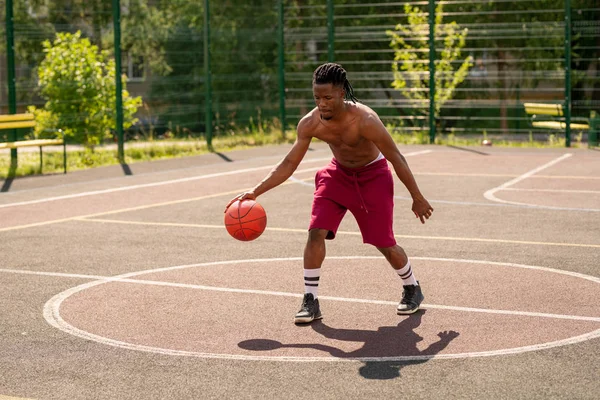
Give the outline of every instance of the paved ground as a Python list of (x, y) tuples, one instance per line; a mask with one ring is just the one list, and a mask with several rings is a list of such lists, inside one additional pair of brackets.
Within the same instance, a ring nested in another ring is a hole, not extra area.
[(600, 389), (600, 305), (600, 257), (600, 152), (578, 149), (517, 149), (416, 146), (401, 147), (423, 191), (435, 207), (434, 217), (423, 226), (411, 214), (407, 192), (399, 182), (396, 188), (395, 231), (398, 241), (409, 254), (426, 296), (422, 311), (410, 317), (399, 317), (394, 312), (401, 293), (401, 282), (374, 248), (363, 244), (352, 216), (346, 216), (336, 240), (329, 242), (320, 291), (323, 321), (299, 328), (291, 322), (302, 297), (302, 260), (315, 171), (332, 156), (324, 145), (315, 144), (291, 180), (258, 199), (268, 212), (268, 228), (258, 240), (242, 244), (229, 237), (223, 226), (223, 207), (232, 196), (262, 179), (290, 146), (279, 146), (220, 154), (0, 182), (0, 239), (3, 257), (0, 267), (0, 378), (0, 398), (65, 399), (214, 398), (462, 398), (473, 399), (536, 398), (595, 399)]

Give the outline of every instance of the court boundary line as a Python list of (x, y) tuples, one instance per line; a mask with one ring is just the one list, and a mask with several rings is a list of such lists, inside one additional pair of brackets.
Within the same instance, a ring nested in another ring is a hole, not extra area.
[[(547, 206), (523, 203), (489, 202), (491, 203), (454, 201), (448, 200), (443, 200), (429, 199), (429, 203), (437, 203), (457, 205), (469, 205), (495, 207), (506, 207), (530, 209), (538, 209), (543, 210), (547, 209), (552, 210), (586, 212), (600, 212), (600, 209), (588, 208), (564, 207)], [(292, 176), (288, 179), (297, 183), (314, 188), (313, 184), (308, 183), (304, 180), (299, 179)], [(403, 200), (413, 200), (409, 197), (395, 195), (393, 198)], [(523, 189), (507, 188), (506, 190), (525, 190)]]
[[(477, 177), (500, 177), (515, 178), (519, 176), (515, 174), (497, 174), (475, 173), (461, 173), (429, 172), (425, 171), (421, 172), (415, 171), (413, 173), (414, 175), (418, 175), (445, 176), (454, 176)], [(570, 176), (566, 175), (534, 175), (529, 177), (529, 179), (552, 179), (575, 180), (600, 180), (600, 177), (592, 176), (586, 176), (574, 175)]]
[[(274, 168), (274, 164), (268, 164), (270, 165), (243, 169), (239, 169), (228, 171), (188, 177), (167, 180), (142, 184), (132, 185), (106, 189), (69, 194), (70, 195), (57, 196), (33, 200), (19, 202), (0, 204), (0, 208), (16, 207), (21, 206), (68, 199), (106, 194), (112, 193), (166, 185), (220, 177), (225, 176), (234, 175)], [(327, 157), (323, 158), (311, 158), (303, 159), (301, 163), (308, 163), (325, 161), (329, 161), (333, 157)], [(404, 154), (405, 157), (427, 154), (435, 150), (422, 150)], [(314, 170), (315, 169), (309, 169), (294, 171), (298, 173)]]
[[(258, 171), (273, 168), (273, 165), (242, 169), (196, 176), (149, 183), (125, 186), (100, 190), (83, 192), (60, 196), (51, 197), (39, 199), (12, 203), (0, 204), (0, 209), (3, 208), (23, 206), (28, 205), (83, 197), (114, 193), (124, 191), (134, 190), (146, 188), (193, 181), (220, 177)], [(329, 160), (330, 158), (325, 159), (314, 159), (309, 162)]]
[[(232, 194), (238, 194), (249, 188), (243, 188), (230, 191), (209, 195), (157, 203), (141, 206), (127, 208), (114, 210), (98, 213), (87, 214), (70, 217), (54, 220), (38, 222), (29, 224), (12, 226), (4, 228), (0, 228), (0, 232), (4, 232), (9, 231), (36, 227), (75, 220), (81, 218), (115, 214), (150, 208), (201, 200)], [(433, 152), (435, 150), (424, 150), (405, 154), (405, 156), (409, 156), (425, 154)], [(260, 169), (265, 169), (272, 168), (275, 166), (272, 165), (268, 166), (258, 168)], [(292, 181), (287, 181), (278, 186), (280, 186), (292, 183)], [(0, 206), (8, 207), (7, 206), (19, 203), (11, 203)], [(241, 169), (236, 171), (229, 171), (232, 173), (242, 171)], [(323, 159), (324, 160), (331, 160), (331, 157)], [(322, 159), (312, 159), (315, 160), (320, 160)], [(200, 180), (200, 177), (195, 178)], [(247, 169), (243, 171), (248, 172)]]
[[(286, 297), (302, 298), (304, 296), (298, 293), (249, 289), (232, 288), (206, 285), (190, 284), (175, 282), (151, 280), (122, 278), (98, 275), (76, 274), (26, 270), (0, 269), (0, 273), (67, 278), (92, 280), (90, 281), (101, 283), (123, 283), (154, 286), (232, 293), (264, 295)], [(426, 308), (452, 311), (482, 313), (516, 316), (595, 322), (600, 323), (600, 317), (593, 317), (589, 316), (535, 312), (485, 308), (454, 306), (450, 306), (435, 304), (423, 303), (421, 307)], [(398, 301), (379, 300), (330, 296), (319, 296), (320, 299), (342, 302), (371, 304), (378, 305), (397, 305)], [(203, 265), (191, 265), (190, 268), (198, 267)], [(410, 257), (413, 259), (420, 259), (417, 257)], [(336, 258), (329, 257), (331, 260)], [(284, 259), (288, 261), (291, 259)]]
[[(203, 196), (170, 201), (150, 204), (146, 205), (127, 208), (97, 213), (80, 215), (78, 216), (69, 217), (56, 220), (45, 221), (22, 225), (18, 225), (4, 228), (0, 228), (0, 232), (4, 232), (9, 231), (29, 228), (42, 226), (71, 221), (78, 220), (83, 218), (117, 214), (126, 212), (137, 211), (145, 209), (189, 202), (202, 200), (227, 195), (238, 194), (245, 189), (238, 189), (234, 191), (224, 192)], [(281, 184), (285, 185), (286, 183)]]
[[(239, 360), (313, 362), (317, 361), (334, 362), (365, 361), (398, 361), (428, 359), (450, 359), (482, 357), (515, 354), (541, 350), (578, 343), (600, 337), (600, 329), (565, 339), (533, 345), (498, 350), (418, 356), (338, 358), (332, 357), (288, 357), (266, 356), (249, 356), (230, 354), (219, 354), (174, 350), (134, 344), (107, 338), (79, 329), (68, 323), (60, 316), (60, 306), (62, 302), (72, 295), (92, 287), (107, 283), (103, 281), (93, 281), (66, 290), (54, 296), (44, 305), (43, 316), (50, 325), (66, 333), (80, 338), (115, 347), (174, 356), (190, 356), (202, 358), (231, 359)], [(300, 261), (303, 257), (290, 257), (288, 258), (268, 258), (241, 260), (233, 260), (201, 263), (139, 271), (118, 275), (113, 278), (127, 279), (133, 276), (206, 266), (248, 262), (270, 262), (286, 260), (295, 261)], [(520, 264), (493, 262), (481, 260), (470, 260), (423, 257), (411, 257), (414, 259), (465, 262), (477, 264), (489, 264), (546, 271), (585, 279), (600, 284), (600, 278), (568, 271), (563, 271), (550, 268)], [(377, 256), (333, 256), (328, 259), (385, 259)], [(156, 286), (160, 281), (148, 281)], [(269, 292), (274, 294), (283, 292)]]
[[(468, 206), (475, 205), (473, 206), (496, 207), (517, 208), (535, 210), (548, 210), (565, 211), (588, 212), (600, 212), (600, 209), (586, 208), (558, 207), (536, 205), (522, 204), (509, 204), (494, 202), (485, 203), (483, 202), (474, 202), (458, 201), (434, 199), (430, 199), (429, 202), (434, 203)], [(412, 200), (412, 198), (404, 196), (394, 196), (395, 199), (404, 200)]]
[[(394, 237), (404, 239), (434, 240), (438, 240), (497, 243), (528, 245), (578, 247), (591, 248), (600, 248), (600, 244), (568, 243), (543, 242), (529, 241), (523, 241), (504, 239), (473, 238), (463, 237), (428, 236), (422, 235), (407, 235), (395, 234)], [(182, 223), (160, 222), (135, 221), (125, 220), (117, 220), (98, 218), (91, 218), (83, 217), (75, 220), (86, 222), (109, 223), (114, 224), (160, 226), (190, 228), (224, 229), (224, 225), (196, 224)], [(293, 233), (308, 233), (308, 229), (294, 228), (268, 227), (264, 231), (275, 231)], [(358, 231), (338, 231), (337, 234), (357, 236), (362, 234)]]
[[(495, 192), (496, 193), (505, 189), (513, 185), (526, 179), (531, 176), (556, 164), (564, 160), (573, 156), (573, 153), (567, 153), (560, 156), (521, 175), (498, 186), (493, 188), (486, 191), (483, 195), (486, 199), (497, 202), (510, 204), (529, 205), (535, 207), (537, 206), (526, 203), (503, 200), (495, 196)], [(541, 207), (545, 207), (549, 209), (556, 209), (555, 207), (549, 206), (538, 206)]]
[[(128, 275), (132, 273), (113, 276), (81, 274), (41, 271), (10, 269), (0, 268), (0, 273), (7, 273), (11, 274), (81, 279), (90, 280), (99, 284), (106, 283), (123, 283), (180, 288), (233, 293), (252, 294), (302, 298), (303, 294), (288, 292), (234, 288), (153, 280), (123, 278), (118, 276)], [(546, 318), (596, 322), (600, 323), (600, 317), (595, 317), (578, 315), (535, 312), (471, 307), (451, 306), (423, 303), (421, 307), (428, 308), (455, 311)], [(134, 276), (166, 272), (181, 269), (203, 267), (209, 265), (226, 265), (239, 263), (290, 261), (302, 261), (302, 257), (290, 257), (286, 258), (251, 259), (241, 260), (230, 260), (222, 262), (208, 262), (181, 266), (160, 268), (153, 270), (144, 270), (149, 272), (136, 272)], [(530, 268), (526, 265), (507, 263), (501, 263), (482, 260), (472, 260), (428, 257), (411, 257), (411, 259), (420, 260), (460, 262), (472, 264), (488, 264), (538, 270), (545, 272), (557, 273), (570, 272), (552, 269)], [(380, 305), (397, 305), (398, 301), (379, 300), (330, 296), (320, 296), (321, 299), (341, 302), (375, 304)], [(384, 258), (376, 256), (332, 256), (327, 259), (338, 260), (371, 259), (384, 260)], [(567, 274), (572, 277), (589, 280), (596, 283), (600, 283), (600, 278), (582, 274), (577, 275)]]
[(600, 194), (600, 191), (594, 190), (584, 190), (562, 189), (548, 189), (526, 188), (516, 188), (508, 187), (503, 189), (504, 191), (531, 192), (537, 192), (560, 193), (571, 193), (594, 194)]
[[(169, 205), (202, 200), (231, 194), (240, 193), (248, 188), (243, 188), (235, 190), (197, 197), (150, 204), (142, 206), (132, 207), (114, 210), (98, 213), (86, 214), (54, 220), (45, 221), (22, 225), (17, 225), (4, 228), (0, 228), (0, 233), (10, 231), (30, 228), (77, 220), (84, 218), (116, 214)], [(548, 209), (566, 211), (589, 212), (600, 212), (600, 209), (570, 208), (565, 208), (540, 206), (525, 204), (506, 204), (490, 203), (464, 202), (458, 202), (443, 200), (431, 200), (435, 202), (450, 204), (465, 205), (488, 206), (500, 206), (524, 208), (535, 209)], [(304, 181), (292, 176), (288, 181), (283, 183), (280, 186), (295, 182), (301, 182), (305, 185)], [(425, 150), (419, 151), (415, 155), (434, 152), (434, 150)], [(409, 199), (399, 196), (394, 196), (398, 199)], [(409, 156), (411, 152), (404, 155)], [(310, 180), (313, 178), (308, 178), (304, 180)]]
[[(95, 179), (76, 182), (58, 184), (53, 186), (41, 187), (36, 187), (32, 188), (6, 192), (2, 193), (2, 196), (12, 196), (20, 194), (52, 188), (72, 187), (73, 186), (104, 182), (110, 182), (125, 179), (129, 179), (133, 176), (125, 175)], [(146, 177), (158, 175), (163, 175), (183, 171), (191, 171), (195, 169), (203, 169), (213, 167), (220, 165), (228, 165), (227, 163), (223, 164), (208, 163), (200, 165), (162, 170), (137, 173), (134, 177)], [(247, 164), (254, 161), (274, 159), (281, 159), (283, 155), (279, 154), (278, 155), (264, 156), (239, 160), (234, 160), (235, 164)], [(330, 153), (330, 149), (315, 149), (311, 150), (311, 154), (326, 152)], [(206, 156), (212, 153), (208, 153), (197, 156), (189, 156), (192, 157), (197, 157)], [(161, 162), (165, 160), (157, 160)]]

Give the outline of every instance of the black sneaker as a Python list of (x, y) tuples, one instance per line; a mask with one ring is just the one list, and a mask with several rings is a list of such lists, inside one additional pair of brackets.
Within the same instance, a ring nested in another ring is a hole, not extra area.
[(301, 308), (299, 312), (295, 316), (295, 324), (309, 323), (313, 321), (313, 320), (322, 319), (322, 316), (320, 310), (319, 303), (318, 299), (314, 298), (313, 294), (307, 292), (304, 296)]
[(403, 297), (399, 304), (397, 308), (397, 314), (400, 315), (412, 314), (418, 310), (421, 303), (424, 299), (420, 285), (404, 285)]

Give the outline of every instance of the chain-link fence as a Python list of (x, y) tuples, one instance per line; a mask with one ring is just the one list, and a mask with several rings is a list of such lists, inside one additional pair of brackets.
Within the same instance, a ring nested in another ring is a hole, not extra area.
[[(110, 59), (118, 48), (127, 89), (132, 98), (141, 96), (141, 104), (135, 114), (138, 122), (125, 128), (125, 138), (202, 137), (294, 128), (299, 118), (313, 107), (311, 87), (312, 71), (322, 62), (335, 61), (345, 66), (358, 98), (376, 110), (391, 131), (422, 136), (425, 142), (435, 135), (487, 135), (519, 140), (565, 139), (566, 145), (572, 140), (586, 140), (587, 129), (569, 129), (564, 120), (585, 125), (592, 111), (600, 111), (600, 5), (597, 0), (496, 1), (470, 0), (431, 1), (283, 0), (239, 2), (230, 1), (152, 0), (58, 0), (6, 1), (0, 35), (0, 113), (25, 112), (30, 105), (42, 110), (50, 99), (40, 88), (40, 67), (49, 53), (43, 41), (55, 42), (57, 33), (78, 31)], [(561, 105), (560, 113), (545, 116), (547, 124), (526, 110), (525, 103)], [(91, 119), (74, 97), (71, 120)], [(114, 120), (118, 113), (111, 97), (102, 111)], [(119, 4), (121, 36), (115, 34), (115, 4)], [(14, 54), (6, 48), (11, 32), (14, 37)], [(14, 17), (9, 21), (5, 14), (10, 3)], [(0, 141), (12, 140), (7, 132), (0, 132)], [(114, 135), (120, 127), (112, 125), (106, 129)], [(11, 60), (14, 64), (14, 87), (11, 81)], [(31, 133), (19, 130), (17, 138)]]

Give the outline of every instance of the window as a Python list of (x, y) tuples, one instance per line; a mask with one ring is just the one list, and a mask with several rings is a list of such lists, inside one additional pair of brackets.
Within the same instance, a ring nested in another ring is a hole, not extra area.
[(144, 81), (145, 77), (144, 68), (144, 61), (143, 57), (139, 56), (134, 56), (128, 53), (126, 53), (123, 58), (122, 67), (122, 71), (127, 77), (129, 82), (139, 82)]

